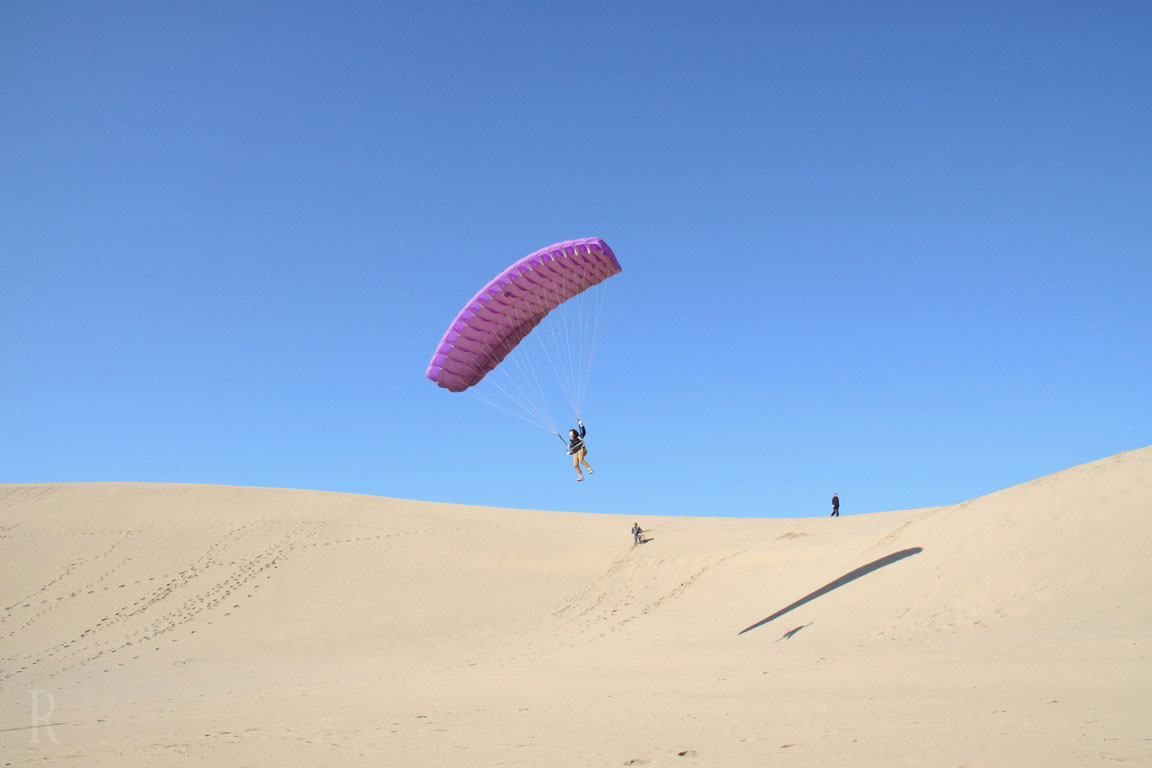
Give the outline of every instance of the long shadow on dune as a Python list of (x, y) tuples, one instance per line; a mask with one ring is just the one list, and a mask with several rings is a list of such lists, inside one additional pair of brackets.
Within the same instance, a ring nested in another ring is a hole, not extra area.
[(914, 547), (893, 553), (851, 571), (762, 620), (753, 624), (742, 630), (737, 634), (743, 634), (770, 622), (807, 603), (874, 571), (923, 551), (922, 547)]

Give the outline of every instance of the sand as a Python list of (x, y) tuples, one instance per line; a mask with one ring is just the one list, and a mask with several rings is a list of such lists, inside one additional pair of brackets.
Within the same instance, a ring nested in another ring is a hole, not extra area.
[(0, 766), (97, 766), (1004, 766), (1152, 765), (1152, 446), (1087, 464), (958, 505), (827, 519), (638, 518), (649, 541), (633, 547), (628, 517), (461, 506), (298, 490), (134, 483), (0, 485)]

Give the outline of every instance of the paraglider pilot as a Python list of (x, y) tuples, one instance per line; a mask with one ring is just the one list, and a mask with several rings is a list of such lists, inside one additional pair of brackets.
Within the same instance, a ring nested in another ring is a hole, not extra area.
[(587, 452), (583, 439), (586, 434), (586, 430), (584, 424), (578, 419), (578, 425), (579, 429), (571, 429), (569, 433), (570, 437), (568, 447), (567, 454), (573, 456), (574, 462), (574, 467), (578, 475), (577, 481), (582, 481), (585, 479), (582, 472), (581, 463), (588, 469), (588, 474), (591, 475), (594, 471), (585, 459)]

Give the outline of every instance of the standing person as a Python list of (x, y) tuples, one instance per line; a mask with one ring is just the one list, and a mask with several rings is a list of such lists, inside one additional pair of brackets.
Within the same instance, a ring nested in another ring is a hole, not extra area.
[(567, 453), (573, 456), (574, 460), (574, 467), (578, 475), (577, 481), (581, 481), (585, 480), (581, 468), (582, 463), (588, 470), (590, 476), (594, 471), (585, 459), (587, 452), (583, 439), (586, 434), (586, 430), (581, 420), (578, 419), (579, 432), (575, 429), (570, 429), (570, 438)]
[(634, 537), (634, 544), (640, 544), (643, 531), (638, 524), (639, 523), (634, 523), (631, 531)]
[(839, 508), (840, 504), (838, 496), (838, 493), (834, 493), (832, 500), (832, 512), (831, 517), (839, 517)]

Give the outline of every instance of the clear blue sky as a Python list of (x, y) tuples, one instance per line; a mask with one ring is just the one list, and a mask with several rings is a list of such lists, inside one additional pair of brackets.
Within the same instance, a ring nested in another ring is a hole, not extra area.
[[(476, 504), (644, 514), (823, 515), (835, 490), (849, 513), (957, 502), (1075, 464), (1152, 443), (1152, 4), (1144, 2), (490, 3), (2, 2), (0, 6), (0, 481), (164, 481), (298, 487)], [(621, 257), (610, 328), (584, 409), (598, 475), (580, 485), (554, 437), (427, 382), (422, 372), (450, 317), (506, 264), (552, 241), (602, 236)]]

